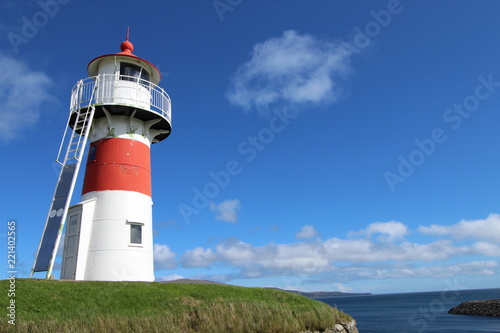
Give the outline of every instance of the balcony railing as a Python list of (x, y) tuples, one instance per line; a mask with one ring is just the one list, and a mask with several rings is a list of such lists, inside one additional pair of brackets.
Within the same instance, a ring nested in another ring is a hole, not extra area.
[(80, 80), (72, 90), (70, 110), (73, 112), (91, 105), (124, 105), (142, 109), (156, 113), (167, 119), (169, 123), (171, 120), (171, 100), (167, 93), (160, 87), (149, 81), (144, 80), (137, 77), (114, 74), (100, 74), (100, 75)]

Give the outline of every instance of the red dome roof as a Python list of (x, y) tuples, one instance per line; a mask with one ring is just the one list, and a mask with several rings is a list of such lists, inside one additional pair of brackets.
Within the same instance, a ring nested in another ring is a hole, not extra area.
[(133, 53), (134, 47), (132, 43), (127, 39), (123, 42), (121, 43), (120, 48), (122, 52), (122, 53), (131, 54)]
[(129, 40), (128, 31), (127, 33), (126, 40), (121, 43), (120, 48), (122, 52), (114, 54), (110, 54), (101, 56), (94, 59), (90, 62), (87, 68), (89, 75), (93, 76), (97, 75), (97, 69), (99, 61), (104, 58), (109, 57), (114, 57), (118, 56), (134, 58), (146, 65), (150, 67), (152, 76), (153, 83), (158, 84), (161, 80), (161, 73), (157, 67), (148, 61), (144, 59), (138, 57), (132, 53), (134, 50), (134, 46)]

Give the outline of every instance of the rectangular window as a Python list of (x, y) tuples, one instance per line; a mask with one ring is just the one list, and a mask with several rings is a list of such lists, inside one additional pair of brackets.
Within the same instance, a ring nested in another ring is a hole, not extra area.
[(136, 224), (130, 224), (130, 243), (135, 244), (142, 244), (142, 225)]
[(121, 62), (120, 65), (120, 79), (123, 80), (130, 81), (139, 82), (140, 84), (145, 86), (149, 84), (150, 76), (148, 72), (139, 66), (133, 64)]
[(89, 149), (88, 156), (88, 163), (92, 162), (96, 160), (97, 146), (98, 145), (91, 145)]

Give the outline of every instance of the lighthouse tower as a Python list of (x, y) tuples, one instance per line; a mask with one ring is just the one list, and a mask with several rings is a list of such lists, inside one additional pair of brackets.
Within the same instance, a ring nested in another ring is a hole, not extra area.
[[(150, 151), (151, 144), (162, 141), (169, 136), (171, 129), (171, 101), (165, 91), (157, 85), (161, 78), (160, 71), (151, 63), (133, 54), (134, 48), (128, 37), (121, 45), (121, 52), (97, 57), (90, 62), (87, 69), (89, 78), (78, 81), (72, 92), (68, 130), (74, 141), (79, 141), (78, 147), (70, 140), (63, 163), (63, 167), (32, 272), (47, 271), (48, 277), (53, 266), (64, 220), (67, 222), (60, 279), (115, 281), (154, 281), (153, 256), (152, 197)], [(81, 202), (71, 207), (69, 203), (79, 164), (78, 158), (72, 175), (64, 176), (65, 169), (71, 169), (71, 150), (81, 150), (87, 140), (90, 142), (83, 185)], [(58, 209), (56, 202), (65, 188), (69, 188), (64, 207)]]

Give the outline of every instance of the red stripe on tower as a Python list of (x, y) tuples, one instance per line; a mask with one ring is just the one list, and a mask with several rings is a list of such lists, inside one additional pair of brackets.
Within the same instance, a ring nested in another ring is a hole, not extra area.
[(150, 148), (145, 144), (135, 140), (120, 138), (109, 138), (107, 139), (102, 139), (91, 144), (89, 152), (89, 157), (87, 162), (82, 194), (84, 194), (94, 191), (118, 190), (139, 192), (152, 197), (151, 181)]

